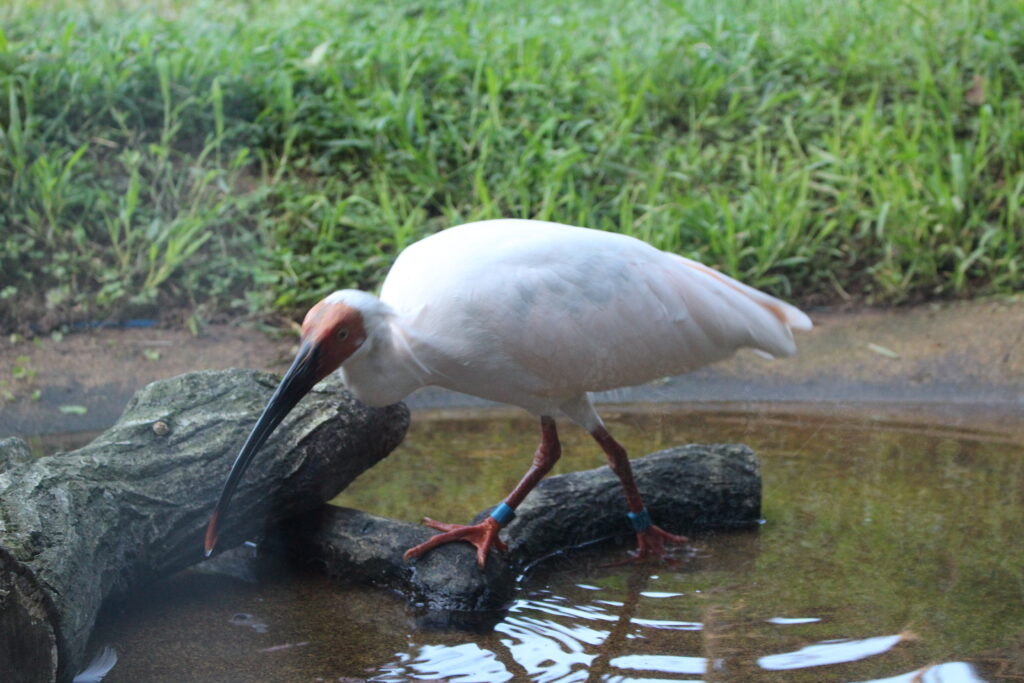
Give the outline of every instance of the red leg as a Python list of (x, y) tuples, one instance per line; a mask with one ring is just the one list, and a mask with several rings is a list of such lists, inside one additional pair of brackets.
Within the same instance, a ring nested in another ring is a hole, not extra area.
[(611, 435), (604, 426), (600, 426), (590, 432), (605, 452), (611, 469), (619, 477), (626, 495), (627, 503), (635, 526), (639, 523), (642, 528), (637, 529), (637, 550), (631, 555), (638, 560), (649, 556), (660, 557), (665, 553), (664, 543), (679, 544), (688, 542), (686, 537), (669, 533), (650, 523), (650, 519), (645, 510), (640, 493), (635, 481), (626, 451)]
[[(422, 523), (444, 532), (406, 551), (403, 557), (407, 560), (417, 557), (442, 544), (457, 541), (467, 541), (477, 548), (477, 562), (482, 570), (485, 564), (487, 553), (492, 545), (503, 551), (507, 548), (498, 537), (498, 533), (504, 524), (490, 515), (480, 523), (473, 525), (444, 524), (425, 517)], [(547, 416), (541, 416), (541, 441), (536, 451), (530, 468), (515, 488), (504, 501), (504, 505), (513, 511), (525, 497), (550, 470), (560, 457), (561, 450), (554, 419)]]

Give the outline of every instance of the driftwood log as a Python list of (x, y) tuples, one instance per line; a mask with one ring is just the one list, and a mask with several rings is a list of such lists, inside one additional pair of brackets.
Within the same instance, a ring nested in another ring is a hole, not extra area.
[[(234, 371), (193, 373), (151, 384), (136, 395), (117, 424), (86, 447), (70, 453), (32, 459), (24, 442), (13, 438), (0, 442), (0, 679), (6, 682), (69, 680), (83, 664), (87, 640), (103, 600), (125, 594), (137, 585), (201, 561), (204, 527), (233, 458), (278, 381), (265, 373)], [(400, 443), (408, 425), (408, 412), (402, 404), (383, 409), (369, 409), (338, 390), (320, 387), (301, 402), (267, 444), (239, 488), (221, 532), (219, 548), (227, 549), (263, 531), (267, 522), (317, 508)]]
[[(491, 550), (484, 573), (477, 568), (474, 549), (466, 543), (446, 544), (407, 564), (401, 559), (404, 551), (437, 533), (419, 525), (382, 518), (352, 509), (326, 506), (285, 521), (271, 537), (273, 545), (300, 561), (314, 563), (336, 579), (380, 585), (397, 590), (422, 609), (428, 621), (475, 623), (478, 618), (469, 613), (500, 612), (513, 597), (517, 576), (531, 565), (553, 553), (607, 539), (634, 537), (626, 517), (624, 499), (618, 478), (605, 466), (598, 469), (548, 477), (527, 497), (502, 535), (508, 543), (508, 554)], [(633, 468), (647, 506), (657, 524), (671, 532), (684, 534), (702, 530), (750, 528), (759, 523), (761, 503), (760, 466), (754, 454), (744, 445), (689, 445), (661, 451), (633, 461)], [(475, 522), (489, 513), (489, 509), (477, 514)]]

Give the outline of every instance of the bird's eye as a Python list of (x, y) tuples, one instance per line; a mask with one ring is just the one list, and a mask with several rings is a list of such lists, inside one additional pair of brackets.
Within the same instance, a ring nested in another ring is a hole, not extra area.
[(344, 340), (348, 337), (349, 331), (345, 328), (339, 328), (336, 333), (337, 338), (340, 340)]

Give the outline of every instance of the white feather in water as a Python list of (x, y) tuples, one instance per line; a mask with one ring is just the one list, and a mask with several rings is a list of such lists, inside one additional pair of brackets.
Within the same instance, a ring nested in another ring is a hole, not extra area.
[(118, 659), (116, 651), (111, 647), (105, 646), (93, 659), (85, 669), (74, 677), (73, 683), (99, 683), (113, 668), (116, 664)]

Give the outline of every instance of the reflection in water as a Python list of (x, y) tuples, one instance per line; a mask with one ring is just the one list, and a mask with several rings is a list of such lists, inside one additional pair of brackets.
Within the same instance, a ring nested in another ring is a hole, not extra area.
[(951, 662), (927, 667), (898, 676), (882, 679), (875, 679), (861, 683), (984, 683), (983, 679), (979, 678), (971, 665), (961, 662)]
[(886, 652), (904, 639), (899, 635), (893, 635), (854, 640), (833, 640), (806, 646), (795, 652), (764, 656), (757, 660), (761, 667), (768, 670), (786, 670), (829, 665), (859, 660)]
[[(750, 656), (744, 652), (709, 661), (708, 639), (712, 636), (700, 621), (655, 618), (647, 615), (666, 611), (665, 601), (678, 603), (666, 606), (669, 612), (700, 610), (698, 593), (644, 590), (644, 585), (656, 578), (632, 570), (624, 587), (603, 587), (590, 584), (575, 584), (573, 595), (560, 595), (548, 589), (535, 590), (530, 597), (517, 601), (495, 631), (501, 636), (493, 652), (475, 644), (445, 647), (441, 645), (420, 645), (410, 654), (401, 654), (372, 681), (391, 681), (432, 678), (455, 681), (488, 681), (527, 680), (543, 682), (608, 681), (704, 680), (710, 665), (715, 675), (707, 680), (761, 680), (756, 672), (787, 671), (833, 666), (885, 655), (900, 642), (913, 639), (908, 634), (816, 642), (792, 652), (756, 657), (756, 665), (742, 661)], [(978, 680), (969, 664), (951, 663), (928, 668), (926, 680), (949, 682), (968, 674), (964, 681)], [(820, 617), (775, 618), (763, 620), (781, 628), (818, 623)], [(926, 673), (920, 670), (892, 681), (911, 680)]]
[[(375, 681), (665, 681), (766, 682), (879, 681), (937, 683), (1014, 680), (1024, 676), (1024, 549), (1018, 535), (1024, 524), (1024, 460), (1017, 445), (932, 426), (923, 434), (902, 423), (892, 430), (879, 420), (831, 421), (796, 417), (705, 413), (695, 416), (608, 415), (615, 432), (632, 452), (641, 453), (693, 440), (748, 443), (762, 459), (765, 524), (755, 531), (695, 536), (696, 552), (675, 566), (605, 566), (622, 555), (578, 554), (541, 564), (526, 580), (521, 596), (491, 634), (418, 630), (415, 615), (395, 596), (365, 588), (337, 586), (310, 574), (249, 582), (188, 572), (101, 622), (94, 644), (114, 644), (121, 656), (106, 682), (182, 680), (173, 673), (201, 671), (187, 680), (227, 682), (336, 680), (345, 677)], [(425, 512), (452, 519), (466, 518), (508, 493), (536, 444), (525, 420), (503, 419), (420, 423), (401, 450), (359, 479), (344, 503), (393, 517), (416, 519)], [(587, 438), (567, 430), (560, 471), (596, 466), (601, 461)], [(914, 640), (893, 635), (913, 631)]]
[(118, 659), (116, 651), (112, 648), (108, 646), (103, 648), (93, 659), (85, 669), (73, 677), (72, 683), (100, 683), (114, 667), (117, 663)]
[(693, 622), (669, 620), (635, 618), (630, 621), (636, 625), (663, 629), (696, 631), (700, 630), (702, 626), (699, 622)]
[(259, 652), (268, 653), (277, 652), (293, 648), (305, 647), (309, 645), (309, 641), (302, 641), (304, 642), (292, 643), (286, 643), (272, 646), (260, 649)]
[(492, 653), (472, 643), (466, 643), (457, 646), (431, 645), (422, 647), (414, 654), (399, 654), (399, 660), (395, 665), (383, 667), (385, 674), (374, 677), (374, 681), (405, 681), (411, 679), (445, 680), (451, 683), (478, 683), (482, 681), (491, 681), (498, 683), (510, 680), (514, 677)]
[(674, 673), (703, 675), (707, 667), (707, 660), (702, 657), (662, 655), (625, 655), (611, 659), (611, 665), (620, 668), (653, 671), (665, 673)]
[(799, 618), (773, 617), (766, 620), (767, 622), (780, 625), (801, 624), (806, 624), (820, 621), (820, 619), (815, 617)]
[(250, 614), (243, 613), (239, 613), (232, 616), (229, 620), (231, 624), (250, 628), (259, 633), (267, 633), (268, 629), (267, 624)]
[[(742, 662), (718, 659), (712, 662), (705, 656), (707, 633), (692, 641), (674, 640), (656, 631), (704, 631), (702, 623), (642, 618), (635, 613), (644, 611), (642, 598), (659, 592), (637, 591), (635, 575), (622, 601), (598, 599), (582, 604), (544, 590), (544, 597), (516, 601), (508, 616), (495, 630), (503, 636), (494, 652), (472, 643), (455, 646), (420, 645), (408, 653), (403, 653), (369, 680), (385, 682), (423, 679), (473, 683), (525, 680), (542, 682), (607, 681), (705, 680), (710, 663), (714, 674), (709, 680), (760, 680), (751, 674), (735, 675), (745, 670)], [(833, 666), (883, 655), (901, 642), (914, 639), (907, 634), (813, 643), (793, 652), (757, 657), (756, 665), (763, 673)], [(896, 677), (875, 680), (879, 683), (898, 682), (970, 683), (981, 680), (970, 665), (960, 662), (931, 666)], [(782, 625), (818, 622), (818, 618), (780, 619)], [(625, 636), (625, 642), (614, 643), (616, 636)], [(608, 651), (633, 653), (607, 656)], [(833, 680), (826, 673), (818, 680)]]
[[(583, 628), (570, 629), (552, 620), (511, 617), (496, 629), (507, 637), (501, 640), (511, 656), (531, 679), (542, 682), (586, 679), (586, 672), (596, 655), (588, 652), (588, 646), (600, 646), (607, 635), (606, 631)], [(586, 639), (576, 640), (575, 635), (585, 635)]]

